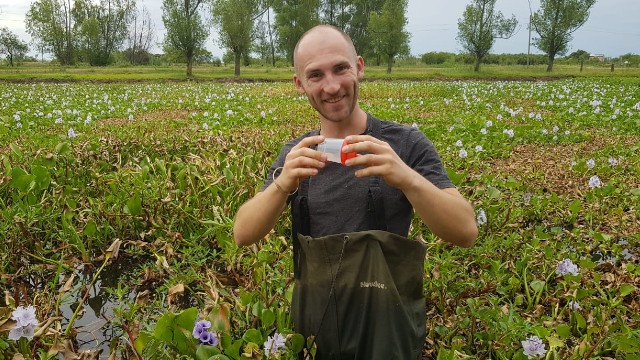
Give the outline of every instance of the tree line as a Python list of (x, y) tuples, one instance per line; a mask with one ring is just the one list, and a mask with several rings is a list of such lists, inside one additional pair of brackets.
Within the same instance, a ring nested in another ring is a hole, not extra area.
[[(537, 35), (532, 41), (533, 45), (545, 53), (547, 57), (547, 71), (551, 73), (556, 56), (566, 54), (574, 32), (578, 29), (589, 19), (590, 10), (597, 0), (541, 0), (539, 9), (533, 12), (529, 1), (531, 15), (528, 29), (535, 31)], [(475, 71), (479, 71), (480, 65), (489, 53), (496, 39), (508, 39), (515, 33), (518, 22), (514, 16), (507, 18), (499, 11), (495, 9), (496, 0), (473, 0), (466, 8), (462, 17), (458, 22), (458, 40), (466, 51), (475, 57)]]
[[(241, 62), (253, 53), (260, 53), (275, 65), (276, 58), (285, 58), (291, 63), (296, 42), (305, 31), (318, 24), (331, 24), (342, 29), (352, 37), (358, 53), (387, 61), (389, 72), (395, 57), (409, 53), (409, 34), (405, 29), (407, 22), (406, 16), (407, 0), (162, 0), (162, 21), (167, 33), (161, 43), (164, 53), (180, 57), (187, 63), (187, 76), (191, 76), (194, 60), (207, 51), (203, 46), (213, 31), (217, 31), (218, 44), (234, 55), (235, 75), (239, 75)], [(155, 37), (155, 28), (148, 10), (144, 6), (139, 7), (135, 0), (34, 0), (26, 15), (25, 26), (39, 52), (51, 54), (62, 65), (73, 65), (79, 62), (87, 62), (93, 66), (104, 66), (111, 62), (116, 51), (121, 51), (132, 64), (148, 64)], [(13, 35), (11, 41), (1, 42), (0, 48), (11, 54), (10, 61), (14, 55), (24, 55), (29, 48), (5, 27), (2, 34)]]
[[(167, 31), (162, 43), (164, 53), (184, 60), (187, 64), (186, 74), (191, 77), (194, 60), (208, 52), (203, 46), (213, 30), (217, 31), (219, 45), (227, 50), (233, 59), (236, 77), (240, 75), (240, 65), (247, 62), (253, 52), (270, 61), (274, 67), (277, 58), (285, 59), (291, 64), (296, 42), (305, 31), (318, 24), (331, 24), (345, 31), (352, 39), (357, 52), (380, 63), (387, 62), (387, 72), (391, 72), (394, 58), (409, 54), (409, 34), (406, 30), (408, 0), (162, 0), (162, 21)], [(61, 65), (72, 65), (79, 61), (103, 67), (112, 61), (114, 52), (121, 51), (131, 64), (148, 64), (155, 36), (155, 28), (148, 9), (138, 7), (135, 0), (37, 0), (32, 2), (26, 17), (26, 28), (39, 51), (51, 53)], [(552, 71), (555, 56), (567, 54), (573, 33), (585, 23), (596, 0), (541, 0), (539, 10), (531, 12), (529, 28), (537, 34), (531, 43), (546, 54), (547, 70)], [(458, 22), (458, 41), (467, 54), (473, 58), (474, 69), (479, 72), (480, 64), (485, 63), (496, 40), (509, 38), (515, 33), (518, 23), (514, 15), (508, 18), (495, 8), (497, 0), (470, 0)], [(27, 52), (28, 47), (5, 27), (0, 32), (0, 53), (6, 54), (11, 66), (14, 59)]]

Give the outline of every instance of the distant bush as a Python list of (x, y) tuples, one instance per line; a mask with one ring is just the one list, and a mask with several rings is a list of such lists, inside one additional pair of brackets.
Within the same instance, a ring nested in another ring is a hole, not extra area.
[(640, 67), (640, 55), (638, 54), (633, 54), (629, 53), (618, 57), (620, 58), (613, 59), (614, 62), (622, 66), (631, 67)]
[(442, 52), (429, 52), (424, 54), (423, 54), (421, 59), (424, 64), (431, 65), (435, 65), (442, 64), (449, 61), (457, 55), (452, 53)]

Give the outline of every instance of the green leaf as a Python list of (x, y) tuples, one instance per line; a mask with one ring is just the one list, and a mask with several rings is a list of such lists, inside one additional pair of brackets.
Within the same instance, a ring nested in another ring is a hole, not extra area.
[(87, 236), (94, 236), (97, 232), (97, 226), (94, 220), (88, 220), (85, 225), (85, 226), (83, 230), (83, 234)]
[(170, 343), (173, 341), (174, 322), (177, 315), (173, 313), (167, 313), (160, 318), (156, 324), (154, 332), (154, 337), (160, 340)]
[(629, 284), (624, 284), (620, 286), (619, 291), (619, 295), (620, 297), (624, 297), (630, 294), (636, 290), (636, 289), (633, 285)]
[(559, 336), (564, 339), (566, 339), (570, 337), (571, 335), (571, 328), (569, 325), (565, 324), (561, 324), (556, 327), (556, 331)]
[(211, 358), (216, 355), (220, 355), (220, 351), (217, 347), (206, 345), (200, 345), (197, 350), (196, 353), (196, 359), (199, 360), (207, 360)]
[(535, 280), (533, 281), (531, 281), (530, 286), (536, 293), (541, 292), (543, 291), (546, 284), (546, 282), (545, 281)]
[(448, 169), (446, 170), (450, 179), (454, 185), (459, 186), (466, 177), (467, 176), (467, 172), (466, 171), (464, 172), (458, 173), (453, 170)]
[(140, 332), (140, 334), (136, 337), (134, 345), (135, 349), (136, 350), (138, 354), (142, 354), (143, 352), (144, 347), (153, 339), (153, 337), (150, 333), (144, 332)]
[(248, 329), (244, 334), (242, 338), (245, 342), (252, 342), (257, 344), (261, 344), (265, 342), (260, 331), (256, 329)]
[(141, 202), (142, 202), (141, 198), (137, 195), (133, 197), (128, 199), (126, 203), (126, 206), (129, 214), (136, 216), (142, 214), (142, 206)]
[(260, 317), (263, 327), (270, 327), (275, 321), (276, 317), (274, 312), (269, 309), (264, 309)]
[(209, 358), (209, 360), (229, 360), (229, 357), (226, 356), (222, 354), (218, 354)]
[(574, 311), (571, 315), (572, 325), (573, 323), (575, 327), (579, 332), (583, 333), (586, 328), (586, 321), (584, 317), (580, 314)]
[(10, 144), (10, 147), (12, 151), (18, 158), (19, 159), (23, 157), (24, 156), (23, 152), (19, 149), (17, 145), (13, 144)]
[(253, 299), (253, 293), (249, 292), (248, 293), (245, 289), (241, 289), (240, 292), (240, 301), (241, 305), (246, 306), (250, 304)]
[(564, 342), (560, 339), (559, 339), (554, 336), (548, 336), (546, 338), (549, 344), (550, 349), (559, 348), (563, 347), (564, 346)]
[(60, 155), (70, 153), (71, 149), (69, 143), (65, 142), (61, 142), (63, 143), (58, 143), (55, 148), (56, 153)]
[(179, 313), (176, 319), (176, 324), (185, 329), (192, 331), (195, 325), (198, 313), (197, 308), (194, 307), (183, 310), (181, 313)]
[(489, 187), (487, 190), (487, 191), (489, 198), (494, 199), (495, 199), (501, 196), (501, 191), (494, 187)]
[(48, 169), (42, 166), (33, 166), (31, 170), (32, 173), (35, 177), (36, 188), (39, 190), (43, 190), (49, 187), (51, 181), (51, 177)]
[(237, 360), (241, 359), (240, 352), (243, 342), (241, 339), (233, 340), (230, 335), (224, 333), (221, 340), (221, 344), (225, 354), (233, 359)]
[(10, 175), (12, 171), (12, 167), (9, 158), (3, 156), (2, 159), (2, 163), (5, 169), (5, 175)]
[(298, 333), (296, 333), (291, 336), (289, 340), (289, 345), (288, 347), (291, 352), (295, 354), (299, 353), (303, 349), (305, 341), (304, 336)]
[(12, 187), (18, 190), (23, 193), (27, 193), (35, 187), (35, 176), (27, 173), (23, 170), (19, 168), (13, 168), (11, 176), (12, 179), (10, 183)]
[(551, 330), (546, 328), (542, 326), (536, 326), (532, 328), (532, 330), (533, 334), (537, 335), (540, 338), (545, 338), (551, 334)]
[(630, 190), (631, 194), (635, 196), (639, 196), (640, 198), (640, 188), (635, 188), (637, 189), (632, 189)]

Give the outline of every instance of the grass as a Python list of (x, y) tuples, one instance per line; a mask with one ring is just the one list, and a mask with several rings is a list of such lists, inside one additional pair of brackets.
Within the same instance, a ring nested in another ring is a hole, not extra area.
[[(386, 80), (395, 79), (422, 80), (437, 79), (489, 79), (522, 80), (551, 79), (571, 77), (633, 78), (640, 76), (640, 68), (617, 68), (613, 74), (608, 66), (586, 66), (581, 73), (577, 65), (556, 65), (552, 73), (546, 73), (546, 65), (528, 66), (509, 66), (483, 65), (480, 72), (474, 72), (471, 65), (454, 65), (432, 66), (404, 64), (395, 66), (391, 74), (386, 74), (386, 66), (376, 66), (371, 64), (366, 67), (366, 79), (371, 80), (382, 79)], [(14, 68), (6, 67), (0, 68), (0, 80), (11, 81), (160, 81), (165, 80), (182, 81), (187, 80), (185, 64), (180, 64), (169, 66), (112, 66), (104, 67), (43, 65), (39, 63), (29, 63)], [(293, 74), (293, 67), (278, 67), (249, 66), (241, 68), (241, 81), (290, 81)], [(222, 81), (235, 79), (233, 66), (195, 65), (193, 69), (193, 77), (189, 80), (202, 81)]]
[[(255, 193), (283, 142), (317, 126), (317, 115), (289, 82), (160, 82), (180, 74), (180, 67), (157, 71), (150, 68), (100, 69), (93, 73), (97, 82), (45, 83), (0, 83), (3, 102), (0, 114), (0, 286), (7, 291), (0, 305), (0, 356), (47, 357), (41, 354), (98, 350), (124, 357), (160, 358), (224, 356), (238, 360), (241, 353), (262, 352), (263, 342), (276, 331), (288, 335), (288, 349), (298, 349), (302, 340), (293, 333), (290, 314), (292, 264), (287, 236), (290, 223), (284, 216), (272, 234), (258, 245), (240, 249), (232, 242), (233, 217), (238, 207)], [(544, 343), (548, 359), (616, 358), (637, 359), (640, 355), (640, 265), (637, 251), (640, 240), (640, 135), (640, 82), (637, 78), (603, 73), (545, 81), (534, 73), (486, 66), (483, 79), (535, 78), (539, 81), (371, 81), (361, 85), (361, 107), (379, 117), (418, 127), (434, 142), (451, 177), (479, 214), (480, 238), (472, 249), (453, 248), (438, 240), (416, 218), (411, 236), (428, 242), (424, 285), (428, 315), (424, 359), (476, 358), (526, 359), (522, 342), (536, 335)], [(18, 305), (35, 305), (42, 332), (32, 340), (8, 341), (11, 313)], [(218, 347), (198, 346), (188, 335), (196, 319), (208, 318), (221, 341)], [(441, 70), (406, 69), (406, 79)], [(86, 324), (99, 323), (102, 334), (96, 342)], [(573, 273), (558, 273), (560, 263), (575, 264)], [(291, 75), (284, 68), (271, 76), (282, 80)], [(35, 68), (16, 75), (25, 80), (37, 73)], [(41, 79), (59, 76), (42, 70)], [(106, 81), (125, 75), (126, 83)], [(80, 68), (76, 79), (89, 76)], [(87, 287), (94, 279), (103, 287)], [(366, 72), (373, 77), (382, 68)]]

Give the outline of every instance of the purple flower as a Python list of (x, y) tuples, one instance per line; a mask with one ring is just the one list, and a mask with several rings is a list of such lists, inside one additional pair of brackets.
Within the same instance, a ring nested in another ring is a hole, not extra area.
[(527, 339), (521, 342), (523, 347), (524, 353), (529, 359), (538, 358), (544, 356), (546, 353), (545, 345), (543, 343), (541, 339), (536, 336), (532, 336)]
[(578, 302), (571, 300), (568, 304), (569, 308), (574, 311), (580, 310), (581, 308)]
[(487, 220), (486, 214), (484, 210), (483, 209), (479, 209), (477, 212), (477, 223), (478, 225), (482, 225), (486, 224)]
[(199, 339), (200, 339), (203, 332), (207, 332), (207, 330), (211, 327), (211, 323), (210, 322), (205, 320), (201, 320), (201, 321), (196, 322), (192, 334), (194, 338)]
[(9, 340), (18, 340), (22, 337), (24, 337), (30, 340), (33, 338), (35, 330), (35, 325), (30, 324), (26, 326), (17, 326), (10, 330), (8, 337)]
[(459, 152), (459, 157), (462, 158), (466, 158), (467, 156), (468, 155), (466, 150), (465, 149), (461, 149)]
[(16, 322), (16, 326), (12, 329), (10, 331), (8, 338), (10, 340), (19, 340), (22, 336), (30, 340), (34, 335), (35, 327), (39, 324), (36, 315), (35, 308), (30, 305), (26, 307), (19, 306), (16, 310), (12, 312), (12, 319)]
[(69, 128), (68, 130), (68, 134), (67, 134), (69, 138), (73, 138), (77, 137), (77, 133), (75, 132), (73, 128)]
[(570, 259), (564, 259), (557, 265), (556, 274), (563, 276), (563, 275), (570, 274), (577, 276), (579, 273), (579, 269), (577, 265), (573, 263)]
[(587, 160), (586, 164), (589, 169), (593, 169), (595, 166), (595, 161), (592, 159), (588, 159), (590, 160)]
[(593, 175), (589, 180), (589, 187), (592, 188), (598, 188), (602, 186), (602, 185), (601, 181), (597, 175)]
[(201, 344), (213, 346), (217, 346), (219, 344), (219, 340), (217, 334), (212, 332), (204, 331), (200, 334), (199, 341), (200, 339)]
[(270, 354), (278, 354), (281, 349), (286, 349), (285, 342), (286, 344), (286, 338), (280, 333), (276, 332), (273, 336), (268, 336), (267, 340), (264, 344), (265, 354), (268, 358)]
[(19, 306), (16, 310), (12, 312), (12, 319), (17, 322), (16, 326), (21, 327), (30, 325), (37, 326), (38, 322), (36, 316), (36, 309), (30, 305), (26, 307)]

